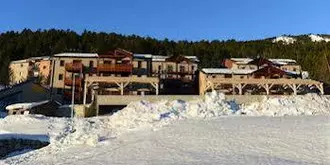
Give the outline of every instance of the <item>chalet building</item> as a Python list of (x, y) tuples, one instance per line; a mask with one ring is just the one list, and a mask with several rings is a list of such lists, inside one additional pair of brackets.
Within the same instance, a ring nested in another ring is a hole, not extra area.
[(311, 80), (306, 76), (306, 72), (302, 71), (300, 66), (290, 59), (269, 59), (259, 58), (255, 59), (239, 58), (224, 59), (223, 65), (228, 68), (203, 68), (199, 74), (199, 91), (201, 95), (210, 90), (219, 90), (223, 92), (235, 94), (259, 94), (263, 93), (268, 94), (282, 94), (291, 93), (295, 94), (299, 93), (303, 93), (307, 91), (315, 90), (323, 94), (323, 84), (317, 81)]
[(230, 69), (242, 69), (255, 70), (261, 67), (271, 65), (279, 68), (285, 71), (292, 72), (299, 74), (302, 72), (301, 67), (299, 64), (297, 64), (295, 60), (289, 59), (266, 59), (261, 57), (259, 58), (254, 59), (248, 58), (235, 58), (225, 59), (222, 63), (223, 66)]
[[(65, 100), (70, 100), (72, 96), (73, 85), (75, 89), (74, 97), (79, 103), (83, 98), (83, 95), (87, 97), (91, 97), (91, 93), (97, 91), (90, 89), (93, 85), (97, 89), (98, 94), (111, 95), (130, 95), (167, 93), (171, 93), (172, 86), (173, 82), (178, 85), (178, 89), (184, 84), (190, 84), (190, 89), (181, 88), (186, 92), (195, 90), (192, 85), (197, 81), (196, 74), (198, 63), (198, 59), (194, 56), (163, 56), (147, 54), (134, 54), (128, 51), (121, 49), (117, 49), (114, 51), (106, 54), (86, 53), (67, 53), (55, 54), (52, 58), (52, 62), (53, 70), (51, 78), (52, 93), (55, 95), (64, 95)], [(87, 84), (86, 91), (83, 88)], [(175, 92), (181, 91), (176, 88)], [(94, 98), (84, 98), (85, 99), (89, 100)]]
[(175, 56), (165, 56), (146, 54), (134, 54), (134, 61), (133, 59), (134, 70), (139, 71), (137, 75), (140, 76), (158, 77), (160, 80), (160, 85), (162, 90), (162, 94), (191, 94), (198, 93), (194, 90), (198, 88), (196, 85), (197, 77), (196, 71), (198, 70), (198, 65), (199, 61), (196, 56), (181, 56), (183, 55)]
[(10, 71), (12, 75), (10, 79), (10, 83), (11, 85), (20, 83), (25, 81), (31, 78), (36, 78), (37, 76), (40, 80), (40, 84), (46, 85), (48, 82), (51, 66), (50, 57), (48, 56), (44, 56), (46, 57), (32, 57), (28, 59), (15, 61), (12, 61), (9, 66)]
[(53, 94), (64, 95), (65, 100), (70, 100), (72, 95), (72, 91), (73, 85), (75, 88), (75, 99), (80, 102), (83, 94), (83, 88), (86, 78), (91, 77), (128, 77), (132, 75), (133, 69), (132, 58), (133, 60), (133, 53), (120, 49), (114, 51), (107, 54), (85, 53), (67, 53), (55, 54), (52, 59), (52, 61), (54, 68), (52, 75), (51, 85)]

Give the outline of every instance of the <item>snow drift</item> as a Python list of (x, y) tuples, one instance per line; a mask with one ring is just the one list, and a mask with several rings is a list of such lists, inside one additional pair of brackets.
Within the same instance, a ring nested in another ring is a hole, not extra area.
[[(239, 105), (234, 101), (225, 101), (225, 94), (214, 92), (206, 94), (204, 99), (197, 100), (186, 102), (181, 100), (171, 101), (162, 101), (154, 103), (144, 101), (134, 102), (130, 103), (127, 107), (110, 116), (104, 116), (89, 118), (78, 118), (74, 119), (64, 118), (50, 118), (38, 115), (20, 116), (9, 116), (4, 119), (0, 120), (0, 137), (1, 133), (30, 133), (47, 134), (50, 138), (50, 145), (43, 149), (25, 154), (28, 158), (32, 153), (33, 157), (50, 152), (55, 153), (60, 151), (73, 145), (85, 145), (94, 146), (100, 142), (119, 137), (124, 134), (133, 131), (138, 131), (142, 129), (156, 130), (164, 126), (172, 123), (178, 120), (193, 119), (206, 119), (217, 118), (223, 116), (239, 116), (243, 115), (254, 116), (274, 116), (297, 115), (330, 115), (330, 101), (327, 97), (314, 94), (300, 96), (272, 97), (265, 96), (263, 101), (244, 105)], [(30, 129), (25, 129), (28, 124)]]

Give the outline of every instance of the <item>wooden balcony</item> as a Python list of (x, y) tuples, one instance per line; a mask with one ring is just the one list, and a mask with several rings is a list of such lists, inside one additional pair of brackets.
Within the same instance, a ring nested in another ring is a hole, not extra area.
[[(71, 100), (72, 98), (72, 92), (70, 91), (65, 91), (64, 94), (65, 99), (67, 100)], [(75, 100), (80, 100), (81, 98), (81, 92), (75, 92), (75, 97), (74, 95)]]
[(196, 74), (192, 71), (176, 71), (178, 72), (174, 71), (167, 71), (166, 74), (171, 75), (191, 75)]
[(83, 64), (79, 62), (80, 63), (66, 63), (65, 66), (66, 71), (71, 72), (81, 72), (83, 68)]
[(133, 65), (131, 64), (99, 64), (97, 68), (97, 71), (100, 72), (104, 72), (121, 73), (131, 73), (133, 69)]
[[(64, 81), (65, 85), (68, 86), (73, 86), (73, 79), (70, 77), (66, 77)], [(82, 79), (80, 78), (75, 78), (75, 86), (81, 87), (82, 85)]]

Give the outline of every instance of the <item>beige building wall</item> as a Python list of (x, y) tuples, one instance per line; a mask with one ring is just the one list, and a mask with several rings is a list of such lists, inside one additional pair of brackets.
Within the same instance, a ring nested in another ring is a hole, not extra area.
[[(65, 71), (65, 64), (70, 63), (77, 60), (77, 61), (81, 61), (81, 62), (83, 65), (83, 67), (90, 67), (90, 63), (92, 60), (93, 64), (93, 67), (97, 67), (97, 62), (98, 62), (97, 58), (81, 58), (63, 57), (57, 57), (59, 58), (54, 58), (54, 66), (55, 66), (53, 79), (53, 87), (56, 88), (70, 89), (72, 87), (68, 86), (65, 86), (64, 81), (66, 77), (69, 78), (71, 78), (73, 73)], [(63, 66), (61, 66), (61, 61), (65, 62)], [(89, 78), (89, 74), (85, 74), (84, 76)], [(102, 60), (101, 62), (103, 62)]]
[(9, 67), (12, 73), (12, 75), (11, 79), (10, 84), (16, 84), (24, 81), (27, 80), (28, 76), (29, 68), (29, 62), (25, 61), (21, 61), (23, 62), (17, 62), (11, 63)]
[(47, 78), (49, 76), (51, 68), (51, 61), (49, 60), (42, 60), (38, 62), (36, 62), (36, 63), (39, 68), (39, 75), (41, 75)]
[(301, 71), (301, 66), (299, 65), (284, 65), (279, 68), (286, 71), (298, 72), (299, 74)]
[(139, 61), (141, 62), (141, 68), (147, 69), (147, 61), (144, 60), (135, 60), (133, 62), (133, 68), (138, 68), (138, 65)]

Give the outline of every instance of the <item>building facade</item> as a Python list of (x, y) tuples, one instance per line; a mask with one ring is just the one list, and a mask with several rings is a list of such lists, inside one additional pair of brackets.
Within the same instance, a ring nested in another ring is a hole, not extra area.
[(28, 59), (15, 61), (12, 61), (9, 66), (9, 70), (11, 74), (10, 83), (11, 84), (17, 84), (25, 81), (29, 79), (30, 78), (38, 78), (41, 84), (44, 85), (48, 85), (49, 83), (49, 76), (51, 69), (51, 62), (50, 57), (46, 56), (44, 57), (32, 57)]

